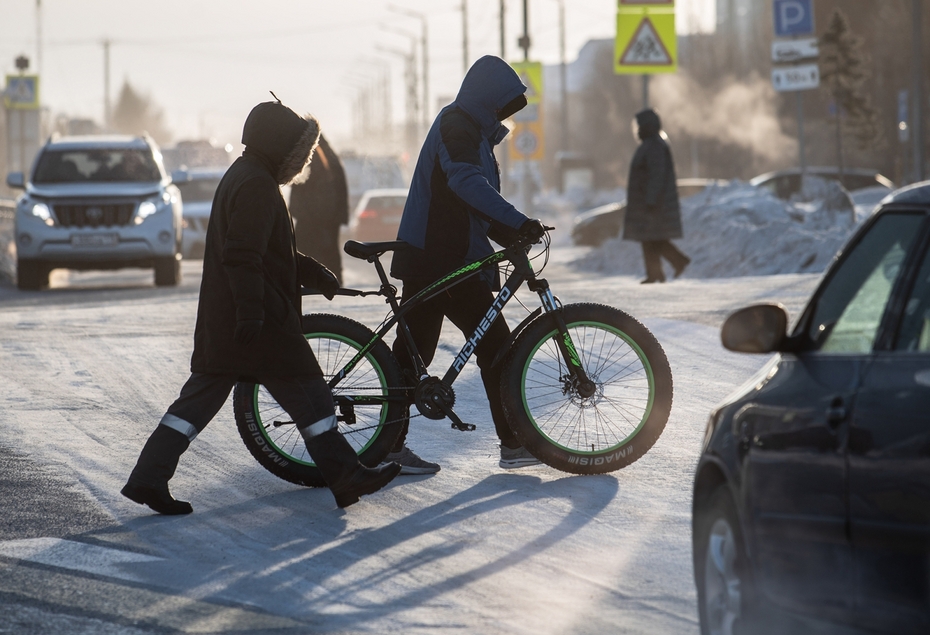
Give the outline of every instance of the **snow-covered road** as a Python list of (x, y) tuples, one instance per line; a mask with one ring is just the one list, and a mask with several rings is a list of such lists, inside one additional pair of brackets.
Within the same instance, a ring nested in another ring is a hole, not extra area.
[[(3, 447), (27, 454), (34, 465), (48, 466), (106, 520), (93, 528), (45, 537), (6, 531), (0, 544), (0, 561), (38, 567), (49, 575), (74, 573), (152, 597), (94, 613), (118, 612), (127, 622), (198, 632), (275, 629), (320, 633), (696, 633), (697, 625), (690, 545), (691, 482), (706, 418), (712, 407), (763, 364), (765, 357), (730, 354), (719, 345), (719, 321), (729, 310), (758, 300), (783, 300), (795, 314), (817, 278), (799, 275), (705, 281), (695, 279), (642, 288), (633, 278), (581, 275), (564, 266), (571, 254), (558, 256), (546, 275), (563, 302), (592, 301), (616, 305), (639, 317), (656, 335), (670, 358), (675, 384), (674, 406), (664, 434), (644, 459), (613, 475), (577, 477), (539, 466), (506, 473), (498, 468), (496, 439), (476, 367), (472, 363), (456, 384), (458, 414), (479, 428), (470, 434), (451, 430), (447, 421), (414, 420), (408, 444), (422, 456), (442, 463), (443, 471), (432, 477), (399, 477), (385, 490), (342, 512), (327, 490), (301, 489), (273, 477), (252, 460), (236, 433), (230, 402), (187, 452), (171, 485), (175, 495), (193, 501), (194, 515), (162, 518), (118, 495), (148, 434), (187, 377), (196, 307), (196, 282), (169, 294), (125, 273), (124, 290), (101, 297), (98, 291), (34, 294), (15, 302), (0, 302), (0, 421)], [(376, 299), (341, 299), (331, 304), (313, 299), (304, 309), (344, 313), (371, 326), (381, 321), (386, 306)], [(445, 369), (458, 347), (458, 332), (446, 330), (433, 368)], [(349, 284), (363, 284), (371, 275), (357, 263), (346, 272)], [(51, 602), (58, 607), (95, 606), (91, 597)], [(186, 284), (200, 274), (194, 263), (185, 263)], [(199, 613), (190, 608), (210, 605), (224, 610)], [(512, 325), (521, 314), (508, 312)]]

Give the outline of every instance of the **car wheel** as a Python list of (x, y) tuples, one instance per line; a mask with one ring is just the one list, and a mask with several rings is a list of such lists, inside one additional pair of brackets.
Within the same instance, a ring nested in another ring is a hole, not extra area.
[(48, 286), (50, 270), (46, 264), (40, 261), (24, 260), (17, 260), (17, 288), (21, 290), (39, 290)]
[(156, 286), (177, 286), (181, 280), (181, 261), (180, 254), (175, 256), (157, 259), (154, 268), (154, 280)]
[(735, 507), (726, 486), (719, 486), (701, 509), (695, 511), (696, 516), (694, 540), (695, 574), (697, 586), (700, 623), (702, 635), (737, 635), (741, 633), (756, 632), (750, 625), (751, 618), (749, 609), (752, 591), (744, 544)]

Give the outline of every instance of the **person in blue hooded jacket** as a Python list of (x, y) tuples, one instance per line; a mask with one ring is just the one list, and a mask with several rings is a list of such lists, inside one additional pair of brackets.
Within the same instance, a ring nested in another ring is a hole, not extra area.
[[(390, 274), (403, 281), (403, 302), (448, 272), (493, 253), (489, 238), (505, 246), (521, 233), (543, 234), (543, 225), (537, 220), (528, 218), (500, 195), (500, 172), (493, 150), (510, 131), (500, 123), (526, 106), (526, 88), (515, 71), (501, 58), (486, 55), (475, 62), (466, 74), (455, 101), (442, 109), (431, 126), (420, 152), (397, 236), (411, 246), (394, 253)], [(406, 319), (418, 351), (427, 365), (432, 361), (445, 316), (468, 337), (474, 332), (500, 288), (499, 273), (492, 268), (466, 280), (409, 313)], [(516, 439), (507, 422), (500, 400), (500, 368), (491, 366), (498, 350), (505, 344), (510, 332), (502, 315), (495, 320), (475, 351), (501, 448), (500, 467), (513, 468), (540, 463)], [(401, 474), (422, 474), (438, 472), (439, 465), (421, 459), (405, 445), (407, 426), (387, 459), (402, 464)], [(395, 339), (394, 352), (404, 369), (414, 368), (402, 338)]]

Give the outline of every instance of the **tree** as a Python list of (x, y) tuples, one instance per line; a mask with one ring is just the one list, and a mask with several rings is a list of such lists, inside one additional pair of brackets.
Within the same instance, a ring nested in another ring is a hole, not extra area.
[(158, 144), (163, 145), (171, 140), (171, 135), (164, 123), (162, 110), (157, 107), (149, 96), (139, 93), (132, 87), (127, 78), (124, 82), (112, 115), (112, 125), (115, 131), (126, 134), (139, 135), (147, 132)]
[(846, 131), (852, 135), (860, 149), (864, 150), (881, 139), (877, 113), (863, 87), (869, 76), (867, 65), (869, 61), (862, 49), (862, 39), (852, 33), (845, 15), (838, 7), (832, 14), (828, 28), (820, 39), (821, 57), (821, 77), (833, 102), (834, 108), (838, 168), (842, 180), (844, 167), (843, 154), (843, 135)]

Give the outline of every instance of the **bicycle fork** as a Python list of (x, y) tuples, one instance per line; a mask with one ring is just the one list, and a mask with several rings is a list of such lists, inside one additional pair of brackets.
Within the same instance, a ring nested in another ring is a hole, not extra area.
[(597, 389), (595, 384), (586, 374), (564, 319), (562, 310), (552, 293), (546, 279), (535, 279), (527, 282), (528, 288), (539, 295), (544, 313), (548, 314), (555, 324), (558, 334), (554, 339), (566, 365), (572, 386), (582, 398), (588, 398), (595, 394)]

